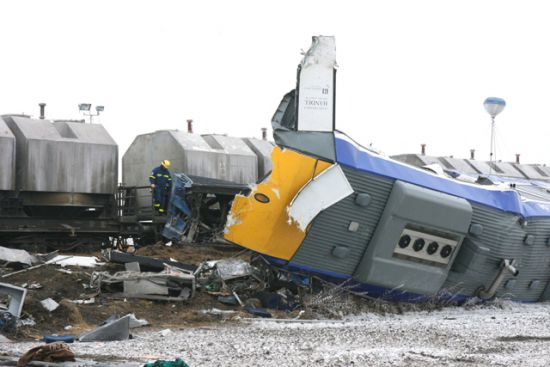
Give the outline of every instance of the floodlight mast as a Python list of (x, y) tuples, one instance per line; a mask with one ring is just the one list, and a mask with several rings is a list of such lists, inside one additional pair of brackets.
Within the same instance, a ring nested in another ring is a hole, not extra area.
[(90, 112), (91, 110), (92, 104), (88, 103), (82, 103), (78, 105), (79, 107), (79, 111), (84, 115), (89, 117), (89, 123), (93, 123), (93, 117), (95, 116), (99, 116), (101, 112), (105, 111), (104, 110), (104, 106), (102, 105), (96, 105), (95, 108), (96, 113)]
[(496, 159), (496, 148), (495, 125), (495, 117), (502, 112), (506, 105), (505, 100), (497, 97), (488, 97), (484, 102), (484, 106), (486, 111), (491, 117), (491, 130), (490, 153), (490, 169), (489, 174), (493, 173), (492, 172), (493, 164)]

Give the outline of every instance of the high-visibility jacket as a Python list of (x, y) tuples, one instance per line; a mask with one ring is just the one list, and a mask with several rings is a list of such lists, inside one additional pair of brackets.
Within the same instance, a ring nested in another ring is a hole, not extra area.
[(150, 183), (155, 185), (158, 189), (170, 189), (172, 182), (172, 178), (169, 170), (164, 167), (165, 166), (160, 165), (152, 170), (151, 175), (149, 178)]

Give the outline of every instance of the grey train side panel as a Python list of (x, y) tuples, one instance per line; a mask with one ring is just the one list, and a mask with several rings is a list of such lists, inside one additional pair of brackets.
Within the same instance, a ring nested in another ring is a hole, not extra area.
[[(464, 199), (437, 192), (399, 181), (396, 181), (380, 222), (365, 254), (353, 278), (361, 282), (391, 288), (398, 287), (406, 291), (422, 294), (432, 294), (437, 293), (445, 281), (453, 260), (469, 227), (472, 214), (471, 205)], [(401, 239), (408, 236), (408, 241), (401, 248)], [(436, 249), (432, 254), (427, 250), (433, 243)], [(441, 255), (445, 246), (450, 249), (446, 256)]]
[[(348, 168), (342, 167), (346, 176), (353, 188), (356, 194), (352, 195), (320, 213), (315, 219), (303, 243), (291, 260), (292, 263), (346, 275), (352, 275), (362, 256), (379, 221), (392, 188), (393, 181)], [(356, 230), (351, 232), (350, 228)]]
[[(389, 179), (344, 167), (345, 174), (356, 193), (320, 213), (315, 219), (303, 243), (291, 260), (294, 264), (345, 275), (352, 275), (358, 281), (394, 288), (397, 283), (405, 290), (422, 294), (435, 294), (441, 289), (454, 293), (473, 296), (480, 287), (489, 287), (497, 274), (502, 259), (515, 259), (520, 273), (516, 278), (508, 274), (497, 292), (497, 296), (506, 296), (527, 301), (550, 300), (550, 219), (540, 218), (524, 221), (518, 216), (476, 204), (471, 204), (463, 199), (401, 182), (394, 182)], [(422, 260), (394, 254), (401, 234), (412, 225), (413, 230), (454, 238), (456, 245), (447, 264), (435, 264)], [(358, 195), (367, 194), (370, 201), (367, 206), (358, 205)], [(476, 234), (468, 229), (474, 226), (482, 229), (481, 233)], [(408, 199), (419, 195), (424, 198), (419, 201)]]
[[(500, 262), (504, 259), (516, 259), (519, 275), (515, 278), (509, 273), (496, 293), (498, 297), (506, 296), (527, 301), (537, 301), (541, 296), (550, 278), (549, 266), (550, 262), (550, 247), (546, 246), (550, 234), (550, 219), (534, 219), (524, 222), (519, 216), (499, 211), (479, 205), (473, 205), (474, 211), (472, 223), (483, 226), (482, 234), (476, 235), (471, 234), (467, 237), (444, 286), (455, 293), (473, 295), (480, 286), (488, 287), (495, 277), (498, 271)], [(534, 240), (531, 245), (526, 239), (529, 234)]]

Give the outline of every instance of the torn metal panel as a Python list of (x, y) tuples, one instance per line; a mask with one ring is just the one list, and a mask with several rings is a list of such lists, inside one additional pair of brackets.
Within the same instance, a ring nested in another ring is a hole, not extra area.
[(239, 259), (228, 259), (224, 260), (220, 260), (215, 263), (215, 265), (218, 274), (223, 281), (251, 275), (252, 271), (251, 265), (243, 260)]
[(326, 36), (314, 36), (312, 39), (312, 45), (306, 53), (300, 65), (298, 80), (298, 117), (297, 130), (302, 131), (321, 131), (332, 132), (334, 129), (334, 98), (336, 57), (335, 48), (335, 41), (334, 37)]
[(288, 209), (289, 217), (298, 224), (300, 230), (305, 231), (307, 227), (316, 216), (323, 210), (329, 207), (350, 195), (354, 192), (344, 173), (339, 165), (333, 165), (313, 179), (303, 187), (292, 201)]
[(130, 335), (130, 315), (127, 315), (117, 320), (102, 326), (92, 331), (82, 334), (79, 338), (79, 342), (111, 341), (129, 340)]
[(100, 262), (98, 258), (94, 256), (76, 256), (58, 255), (46, 263), (50, 264), (54, 264), (59, 265), (63, 267), (67, 266), (90, 267), (94, 267), (104, 264)]
[(163, 284), (156, 284), (155, 280), (143, 279), (138, 279), (136, 280), (128, 280), (123, 282), (123, 288), (125, 294), (134, 296), (147, 294), (162, 295), (169, 296), (169, 290), (164, 281)]
[(91, 280), (91, 286), (99, 289), (104, 285), (118, 284), (123, 283), (124, 287), (124, 295), (129, 297), (144, 298), (151, 296), (158, 297), (155, 299), (164, 299), (168, 298), (182, 301), (193, 297), (195, 289), (195, 276), (179, 269), (167, 266), (163, 272), (155, 273), (142, 272), (142, 273), (123, 271), (111, 275), (107, 272), (93, 272)]
[(59, 303), (58, 303), (54, 300), (51, 298), (47, 298), (41, 301), (40, 302), (40, 303), (44, 308), (50, 312), (54, 311), (55, 310), (59, 307)]
[(22, 309), (27, 292), (25, 288), (18, 287), (10, 284), (4, 283), (0, 283), (0, 294), (8, 295), (10, 299), (8, 307), (8, 312), (14, 316), (18, 318), (21, 316)]
[(165, 264), (184, 270), (194, 272), (197, 267), (191, 264), (187, 264), (179, 262), (166, 259), (157, 259), (149, 257), (135, 255), (122, 252), (118, 251), (114, 251), (110, 250), (112, 251), (107, 251), (104, 255), (110, 262), (123, 264), (135, 262), (139, 263), (141, 269), (145, 270), (160, 271), (164, 270)]
[(334, 136), (332, 132), (306, 131), (296, 131), (296, 97), (295, 90), (286, 94), (280, 104), (272, 119), (273, 136), (276, 144), (281, 147), (287, 147), (302, 152), (332, 161), (336, 160)]
[(4, 247), (0, 247), (0, 262), (4, 262), (10, 264), (19, 264), (22, 266), (31, 266), (32, 264), (37, 262), (37, 259), (24, 250), (14, 249)]

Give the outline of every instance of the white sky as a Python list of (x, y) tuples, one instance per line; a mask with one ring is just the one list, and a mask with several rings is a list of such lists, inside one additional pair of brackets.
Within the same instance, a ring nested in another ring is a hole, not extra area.
[(83, 102), (106, 105), (100, 120), (118, 143), (121, 156), (137, 134), (163, 129), (186, 129), (186, 119), (193, 117), (197, 133), (226, 133), (237, 136), (261, 136), (260, 127), (270, 127), (270, 120), (282, 96), (295, 86), (296, 67), (301, 58), (300, 50), (309, 48), (312, 35), (336, 35), (338, 69), (337, 88), (337, 127), (365, 145), (371, 144), (388, 154), (419, 152), (421, 143), (426, 143), (428, 154), (468, 157), (470, 148), (476, 148), (476, 158), (489, 159), (490, 119), (481, 105), (486, 97), (494, 96), (506, 99), (507, 107), (497, 118), (497, 158), (509, 161), (521, 152), (523, 163), (550, 163), (550, 115), (543, 109), (550, 101), (550, 1), (441, 1), (184, 1), (0, 1), (0, 114), (23, 112), (38, 116), (38, 102), (47, 102), (46, 115), (50, 119), (81, 118), (76, 105)]

